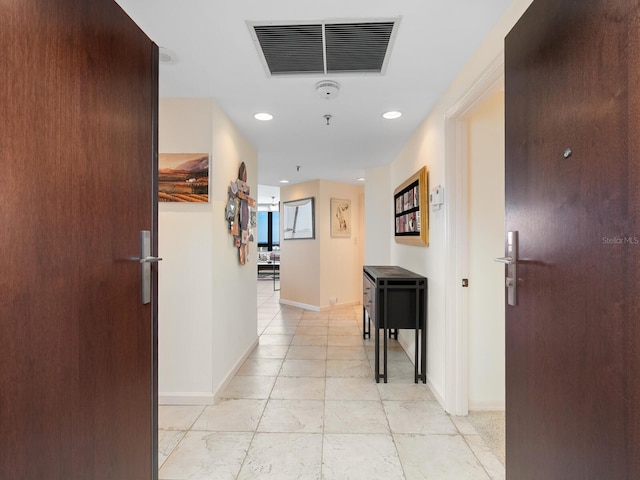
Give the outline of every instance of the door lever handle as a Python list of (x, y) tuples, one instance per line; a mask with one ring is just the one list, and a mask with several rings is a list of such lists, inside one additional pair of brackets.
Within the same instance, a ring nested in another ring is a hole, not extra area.
[(518, 231), (509, 231), (507, 234), (506, 249), (506, 255), (503, 257), (495, 258), (494, 261), (506, 265), (506, 272), (505, 285), (507, 289), (507, 304), (511, 306), (517, 306), (517, 288), (519, 248), (518, 247)]
[(511, 265), (515, 263), (515, 262), (512, 257), (508, 256), (504, 257), (502, 257), (496, 258), (494, 260), (495, 262), (502, 263), (506, 265)]
[(151, 256), (147, 256), (143, 258), (138, 259), (141, 264), (148, 263), (157, 263), (163, 260), (162, 258), (158, 257)]

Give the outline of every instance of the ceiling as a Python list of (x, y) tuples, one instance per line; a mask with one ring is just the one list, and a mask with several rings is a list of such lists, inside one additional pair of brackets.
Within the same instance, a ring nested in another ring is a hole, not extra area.
[[(316, 179), (356, 183), (368, 168), (390, 163), (510, 4), (511, 0), (326, 0), (319, 2), (299, 0), (116, 0), (149, 37), (159, 45), (175, 53), (177, 62), (160, 65), (160, 97), (205, 97), (214, 99), (259, 152), (258, 184), (278, 186), (283, 178), (295, 183)], [(270, 76), (263, 62), (250, 26), (255, 23), (364, 22), (395, 19), (397, 24), (382, 74), (317, 74)], [(339, 82), (339, 94), (328, 100), (317, 94), (315, 87), (322, 79)], [(384, 120), (381, 114), (390, 110), (402, 111), (403, 116), (395, 120)], [(275, 117), (264, 123), (253, 118), (257, 112), (268, 112)], [(329, 126), (324, 115), (331, 115)]]

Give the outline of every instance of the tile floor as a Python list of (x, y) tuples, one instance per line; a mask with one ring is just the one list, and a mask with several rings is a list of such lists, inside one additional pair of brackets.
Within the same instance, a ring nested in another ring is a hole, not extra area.
[(442, 409), (426, 385), (413, 383), (413, 365), (397, 342), (391, 342), (389, 349), (389, 384), (375, 384), (372, 371), (373, 353), (372, 340), (363, 340), (361, 333), (361, 307), (342, 308), (318, 313), (280, 305), (272, 281), (260, 281), (258, 287), (258, 322), (260, 342), (225, 390), (219, 403), (213, 406), (159, 406), (160, 476), (161, 480), (288, 479), (362, 480), (423, 479), (504, 479), (504, 468), (466, 418), (449, 416)]

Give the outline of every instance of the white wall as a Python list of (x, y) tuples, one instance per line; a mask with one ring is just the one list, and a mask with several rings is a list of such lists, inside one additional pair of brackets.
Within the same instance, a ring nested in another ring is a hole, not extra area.
[(159, 153), (211, 152), (209, 204), (183, 204), (159, 203), (159, 255), (164, 259), (159, 268), (159, 389), (160, 403), (200, 404), (212, 403), (216, 394), (257, 340), (256, 262), (241, 266), (224, 218), (228, 182), (236, 179), (240, 162), (245, 161), (251, 190), (257, 194), (257, 154), (254, 148), (242, 137), (223, 111), (210, 99), (160, 99), (159, 122)]
[(496, 188), (497, 184), (504, 187), (505, 134), (504, 129), (504, 91), (500, 90), (476, 109), (468, 119), (468, 197), (469, 279), (468, 302), (469, 334), (469, 410), (490, 410), (505, 409), (505, 341), (504, 266), (493, 262), (493, 258), (504, 256), (504, 188)]
[[(447, 326), (445, 296), (446, 228), (448, 205), (438, 212), (430, 211), (429, 228), (429, 246), (425, 248), (398, 244), (393, 241), (391, 227), (387, 230), (379, 225), (386, 220), (390, 226), (392, 221), (391, 206), (393, 189), (426, 164), (429, 171), (429, 189), (439, 184), (448, 189), (445, 173), (446, 150), (445, 123), (447, 113), (478, 80), (490, 63), (498, 56), (503, 54), (504, 37), (529, 5), (532, 0), (515, 0), (499, 21), (402, 150), (389, 166), (390, 183), (385, 190), (382, 180), (369, 182), (370, 178), (376, 179), (379, 173), (375, 168), (366, 172), (367, 181), (365, 191), (368, 206), (389, 202), (389, 209), (386, 217), (368, 208), (366, 214), (366, 228), (370, 246), (367, 250), (366, 265), (386, 258), (385, 252), (374, 249), (371, 240), (376, 235), (387, 234), (390, 239), (389, 262), (403, 267), (428, 277), (429, 298), (428, 357), (428, 379), (437, 398), (447, 409), (446, 387), (446, 358)], [(409, 355), (413, 355), (413, 338), (410, 332), (401, 333), (400, 338)], [(376, 248), (384, 249), (385, 245), (382, 241)]]
[[(360, 304), (362, 294), (362, 273), (364, 242), (363, 223), (362, 186), (319, 180), (297, 184), (280, 188), (281, 202), (309, 197), (315, 197), (315, 240), (284, 240), (281, 226), (281, 263), (280, 267), (281, 279), (280, 302), (315, 310), (319, 310), (339, 306)], [(330, 234), (330, 198), (347, 199), (351, 201), (352, 215), (352, 230), (350, 238), (332, 238)], [(330, 303), (332, 298), (338, 299), (335, 303)]]
[(390, 265), (391, 244), (393, 236), (393, 222), (384, 220), (393, 217), (392, 203), (387, 195), (392, 191), (390, 179), (390, 166), (387, 165), (367, 170), (365, 188), (365, 225), (367, 241), (365, 248), (365, 265)]

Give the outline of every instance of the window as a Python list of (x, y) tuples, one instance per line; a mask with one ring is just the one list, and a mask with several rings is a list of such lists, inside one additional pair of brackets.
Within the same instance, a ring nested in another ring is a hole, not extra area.
[(263, 211), (257, 211), (257, 229), (258, 247), (266, 247), (270, 251), (279, 246), (279, 212)]

